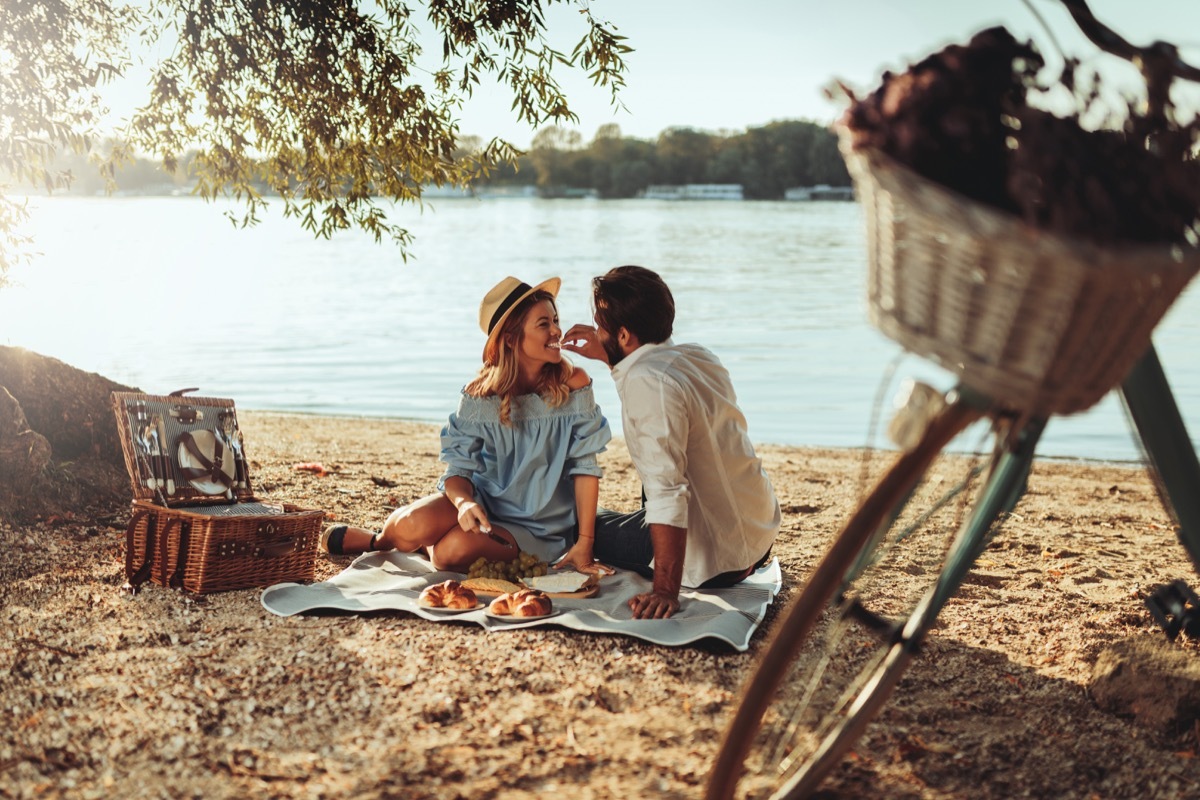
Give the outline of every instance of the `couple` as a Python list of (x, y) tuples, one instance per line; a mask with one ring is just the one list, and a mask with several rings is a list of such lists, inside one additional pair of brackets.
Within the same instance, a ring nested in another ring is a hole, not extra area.
[[(380, 533), (343, 525), (330, 526), (322, 537), (322, 548), (333, 555), (380, 550), (426, 551), (437, 568), (464, 572), (475, 559), (510, 560), (525, 550), (559, 566), (592, 572), (607, 564), (636, 571), (652, 579), (652, 590), (629, 600), (635, 619), (666, 618), (678, 611), (681, 586), (713, 588), (735, 585), (766, 562), (781, 521), (779, 504), (752, 446), (726, 370), (711, 352), (695, 344), (675, 344), (671, 339), (675, 308), (672, 293), (658, 274), (642, 267), (620, 266), (591, 281), (595, 326), (575, 325), (563, 335), (554, 303), (561, 283), (557, 277), (532, 286), (508, 277), (487, 293), (480, 307), (480, 326), (486, 335), (481, 372), (463, 390), (458, 409), (441, 433), (442, 461), (448, 465), (435, 494), (392, 512)], [(601, 472), (597, 460), (612, 434), (594, 399), (589, 375), (562, 357), (563, 348), (609, 366), (621, 401), (623, 427), (630, 455), (643, 485), (643, 507), (631, 514), (597, 509)]]

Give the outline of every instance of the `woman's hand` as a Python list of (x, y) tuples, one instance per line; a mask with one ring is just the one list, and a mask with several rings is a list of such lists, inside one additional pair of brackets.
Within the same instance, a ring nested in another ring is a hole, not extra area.
[(609, 364), (608, 354), (599, 339), (598, 331), (595, 327), (584, 324), (576, 324), (561, 337), (562, 349), (577, 353), (587, 358), (600, 361), (605, 364)]
[(482, 506), (473, 500), (465, 500), (458, 505), (458, 524), (465, 531), (478, 534), (486, 534), (491, 532), (490, 522)]
[(614, 574), (615, 570), (610, 567), (599, 562), (594, 559), (592, 544), (590, 540), (579, 540), (553, 565), (553, 569), (562, 569), (570, 567), (579, 572), (587, 574), (608, 575)]

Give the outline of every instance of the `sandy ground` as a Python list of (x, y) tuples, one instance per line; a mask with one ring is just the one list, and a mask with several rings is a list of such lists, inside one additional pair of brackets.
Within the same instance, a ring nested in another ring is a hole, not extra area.
[[(731, 710), (767, 634), (761, 631), (746, 654), (717, 645), (667, 649), (629, 638), (587, 635), (549, 627), (492, 635), (471, 624), (431, 624), (407, 615), (274, 617), (262, 610), (257, 589), (194, 597), (153, 586), (132, 597), (122, 593), (125, 513), (108, 519), (63, 520), (23, 529), (0, 525), (0, 797), (29, 797), (684, 798), (698, 797)], [(1106, 648), (1131, 642), (1168, 646), (1142, 602), (1149, 589), (1180, 577), (1197, 582), (1143, 469), (1124, 466), (1039, 461), (1029, 491), (958, 596), (874, 732), (893, 749), (878, 762), (857, 756), (830, 782), (830, 796), (897, 798), (1124, 798), (1200, 796), (1200, 764), (1194, 731), (1156, 731), (1097, 705), (1091, 687), (1093, 665)], [(435, 425), (243, 412), (242, 421), (259, 496), (327, 510), (331, 518), (369, 525), (380, 523), (393, 506), (430, 492), (439, 470)], [(861, 453), (766, 446), (760, 449), (784, 507), (784, 529), (775, 550), (785, 572), (785, 589), (763, 629), (820, 557), (859, 496)], [(603, 504), (628, 509), (638, 495), (635, 475), (619, 442), (604, 456)], [(320, 556), (317, 578), (332, 576), (350, 560)], [(1197, 643), (1182, 637), (1170, 648), (1197, 659)], [(293, 468), (311, 460), (331, 469), (325, 477)]]

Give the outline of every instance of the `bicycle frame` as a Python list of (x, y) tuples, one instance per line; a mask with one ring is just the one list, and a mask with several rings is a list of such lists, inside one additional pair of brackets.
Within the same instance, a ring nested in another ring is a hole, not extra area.
[(1200, 574), (1200, 464), (1155, 349), (1152, 345), (1135, 366), (1121, 386), (1121, 394), (1160, 490), (1161, 500), (1178, 527), (1178, 538), (1188, 552), (1196, 571)]
[[(999, 402), (959, 385), (943, 410), (929, 421), (918, 442), (907, 448), (863, 499), (782, 616), (749, 681), (714, 762), (706, 798), (726, 800), (737, 790), (756, 736), (762, 731), (771, 745), (761, 777), (773, 787), (773, 798), (809, 797), (847, 753), (892, 694), (944, 606), (954, 597), (992, 538), (1000, 520), (1016, 506), (1025, 491), (1038, 441), (1050, 414), (1032, 401), (1020, 413), (1020, 396)], [(996, 439), (986, 477), (966, 521), (939, 532), (938, 545), (953, 536), (933, 583), (915, 603), (906, 598), (907, 616), (876, 613), (873, 596), (855, 591), (855, 584), (867, 569), (884, 566), (879, 555), (893, 533), (903, 538), (908, 531), (890, 532), (923, 475), (954, 436), (974, 420), (989, 416)], [(1195, 569), (1200, 575), (1200, 463), (1153, 345), (1149, 345), (1119, 387), (1125, 405), (1164, 506)], [(1083, 34), (1103, 50), (1132, 62), (1144, 75), (1148, 91), (1145, 119), (1155, 124), (1169, 121), (1171, 102), (1168, 90), (1173, 76), (1200, 83), (1200, 70), (1180, 60), (1175, 46), (1163, 41), (1137, 48), (1095, 19), (1085, 0), (1061, 0)], [(777, 700), (785, 709), (793, 699), (775, 694), (810, 643), (817, 652), (813, 681), (796, 702), (806, 710), (820, 683), (826, 694), (816, 700), (811, 724), (792, 709), (767, 722), (765, 713)], [(841, 621), (850, 622), (867, 637), (831, 629), (827, 641), (812, 642), (810, 636), (831, 605)], [(826, 666), (844, 655), (845, 671), (826, 670)], [(796, 738), (789, 740), (802, 727), (817, 740)], [(775, 753), (782, 750), (789, 763), (775, 761)], [(1121, 343), (1135, 348), (1139, 344), (1126, 337)], [(1104, 391), (1112, 375), (1094, 393)]]
[[(1192, 445), (1155, 348), (1151, 345), (1122, 384), (1121, 393), (1159, 488), (1164, 507), (1175, 521), (1179, 540), (1188, 553), (1196, 570), (1200, 575), (1200, 461)], [(959, 588), (966, 576), (989, 542), (996, 523), (1004, 513), (1014, 507), (1024, 492), (1025, 484), (1046, 419), (1030, 419), (1022, 425), (1015, 438), (998, 457), (969, 519), (964, 522), (951, 547), (938, 580), (899, 637), (907, 649), (916, 650), (928, 627)]]

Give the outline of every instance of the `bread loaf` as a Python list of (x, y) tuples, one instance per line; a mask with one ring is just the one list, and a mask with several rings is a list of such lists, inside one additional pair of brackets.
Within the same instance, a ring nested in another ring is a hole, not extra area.
[(552, 601), (545, 593), (535, 590), (523, 589), (518, 591), (501, 595), (491, 602), (488, 610), (494, 614), (503, 616), (526, 617), (536, 617), (548, 615), (552, 612)]
[(429, 586), (422, 591), (418, 599), (419, 605), (434, 608), (463, 609), (475, 608), (479, 603), (477, 596), (472, 590), (453, 580), (449, 580), (442, 583)]

